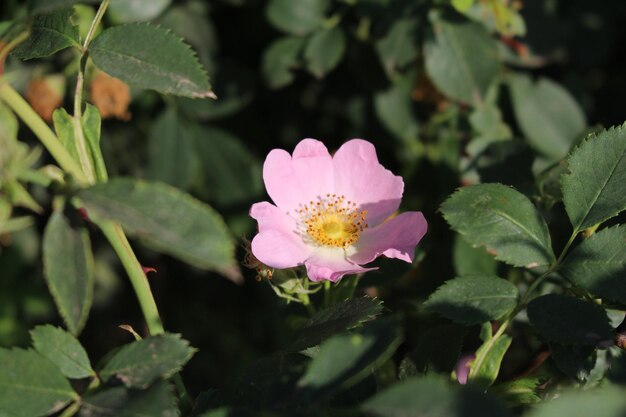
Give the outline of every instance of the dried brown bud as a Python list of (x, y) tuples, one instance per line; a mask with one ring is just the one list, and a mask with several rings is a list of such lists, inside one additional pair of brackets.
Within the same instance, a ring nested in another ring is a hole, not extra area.
[(59, 84), (58, 76), (53, 76), (49, 77), (37, 78), (31, 80), (28, 84), (25, 96), (28, 101), (36, 112), (47, 122), (51, 122), (52, 118), (53, 112), (62, 105), (63, 100), (64, 80)]
[(91, 101), (98, 109), (103, 119), (110, 118), (116, 118), (122, 120), (129, 120), (131, 115), (128, 109), (131, 99), (129, 86), (120, 80), (99, 71), (90, 84), (90, 89)]

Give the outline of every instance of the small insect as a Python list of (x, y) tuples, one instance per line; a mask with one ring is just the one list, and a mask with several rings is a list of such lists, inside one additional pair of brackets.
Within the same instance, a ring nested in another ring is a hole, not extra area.
[(242, 265), (247, 268), (256, 270), (257, 274), (255, 278), (258, 283), (264, 279), (272, 280), (273, 275), (273, 269), (264, 264), (257, 259), (253, 254), (251, 250), (251, 246), (250, 241), (243, 237), (243, 243), (242, 245), (246, 253)]

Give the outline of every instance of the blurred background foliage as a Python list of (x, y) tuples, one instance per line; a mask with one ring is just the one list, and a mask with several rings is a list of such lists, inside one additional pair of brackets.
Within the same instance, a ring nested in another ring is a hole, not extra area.
[[(359, 137), (375, 142), (381, 163), (406, 180), (402, 210), (422, 210), (430, 223), (414, 266), (379, 259), (380, 270), (367, 275), (359, 283), (360, 291), (383, 298), (386, 308), (402, 314), (404, 342), (396, 354), (397, 360), (417, 348), (435, 351), (442, 346), (425, 346), (423, 341), (455, 336), (466, 353), (479, 347), (478, 327), (434, 326), (444, 321), (423, 311), (419, 304), (444, 280), (473, 272), (498, 272), (520, 286), (529, 279), (521, 271), (504, 266), (454, 235), (437, 211), (442, 201), (460, 185), (482, 182), (499, 182), (515, 186), (534, 200), (551, 223), (556, 248), (562, 247), (569, 233), (559, 195), (558, 178), (564, 167), (559, 162), (586, 133), (623, 122), (626, 96), (625, 3), (620, 0), (587, 1), (583, 0), (269, 0), (136, 0), (113, 0), (104, 25), (149, 21), (170, 29), (191, 44), (209, 73), (218, 100), (176, 98), (133, 88), (91, 67), (87, 70), (89, 101), (96, 105), (104, 118), (101, 143), (110, 176), (131, 176), (168, 182), (211, 204), (224, 216), (235, 237), (251, 239), (256, 224), (246, 215), (251, 203), (266, 199), (261, 178), (262, 159), (272, 147), (290, 150), (305, 136), (323, 140), (333, 150), (348, 138)], [(246, 271), (242, 286), (137, 245), (141, 263), (158, 271), (148, 275), (167, 330), (183, 334), (199, 350), (182, 374), (192, 393), (227, 384), (226, 377), (282, 347), (304, 314), (303, 307), (279, 300), (265, 280), (257, 280), (255, 271)], [(51, 211), (51, 197), (45, 189), (33, 184), (28, 191), (4, 186), (0, 208), (0, 346), (29, 345), (28, 329), (41, 322), (61, 323), (42, 277), (40, 246), (42, 230)], [(95, 362), (113, 348), (133, 338), (117, 325), (127, 323), (142, 331), (142, 318), (135, 296), (113, 252), (100, 235), (94, 234), (96, 281), (94, 307), (80, 339)], [(48, 122), (55, 107), (70, 106), (77, 63), (75, 50), (67, 50), (46, 59), (20, 61), (18, 48), (6, 62), (4, 73)], [(522, 324), (513, 328), (516, 342), (503, 362), (502, 380), (526, 371), (543, 349), (539, 340)], [(71, 18), (84, 33), (95, 12), (94, 5), (77, 5)], [(0, 22), (25, 13), (23, 1), (5, 0), (0, 4)], [(450, 371), (455, 361), (443, 358), (414, 366)], [(16, 224), (6, 221), (37, 210), (45, 215)], [(52, 161), (36, 153), (29, 161), (39, 166)], [(20, 138), (34, 146), (27, 129), (20, 129)], [(3, 170), (5, 185), (18, 168)], [(9, 148), (0, 149), (8, 168)], [(560, 374), (549, 361), (544, 366)], [(243, 244), (237, 258), (245, 256)]]

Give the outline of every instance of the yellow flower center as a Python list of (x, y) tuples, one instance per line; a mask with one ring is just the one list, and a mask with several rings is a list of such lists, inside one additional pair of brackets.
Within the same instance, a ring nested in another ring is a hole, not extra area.
[(361, 233), (368, 225), (365, 221), (368, 210), (359, 210), (354, 202), (346, 201), (345, 196), (339, 196), (335, 194), (327, 194), (325, 198), (319, 198), (317, 202), (311, 201), (299, 210), (300, 217), (308, 238), (314, 243), (324, 246), (345, 248), (357, 242)]

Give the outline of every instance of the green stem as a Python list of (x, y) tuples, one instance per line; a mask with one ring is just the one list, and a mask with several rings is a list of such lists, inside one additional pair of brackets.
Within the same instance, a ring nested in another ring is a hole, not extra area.
[(79, 184), (87, 184), (87, 180), (80, 166), (71, 156), (58, 139), (54, 133), (42, 119), (22, 97), (19, 93), (8, 84), (0, 79), (0, 99), (6, 103), (35, 134), (57, 162), (63, 170), (72, 175)]
[(67, 407), (59, 417), (71, 417), (75, 415), (79, 410), (81, 405), (81, 401), (75, 401), (68, 407)]
[(157, 307), (150, 288), (149, 283), (141, 265), (137, 259), (135, 254), (122, 229), (119, 225), (109, 222), (99, 224), (99, 226), (105, 236), (115, 251), (128, 275), (134, 290), (136, 294), (150, 333), (152, 335), (164, 334), (164, 330)]

